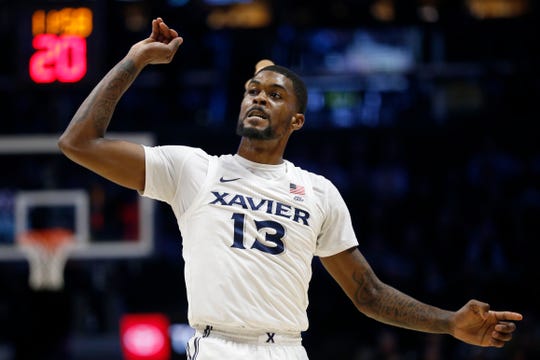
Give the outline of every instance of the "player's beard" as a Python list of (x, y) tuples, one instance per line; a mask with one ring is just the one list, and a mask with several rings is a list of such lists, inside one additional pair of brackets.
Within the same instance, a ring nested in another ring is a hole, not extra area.
[(237, 135), (248, 138), (258, 140), (270, 140), (275, 138), (275, 133), (270, 124), (267, 127), (260, 129), (249, 127), (246, 128), (242, 119), (239, 119), (236, 131)]

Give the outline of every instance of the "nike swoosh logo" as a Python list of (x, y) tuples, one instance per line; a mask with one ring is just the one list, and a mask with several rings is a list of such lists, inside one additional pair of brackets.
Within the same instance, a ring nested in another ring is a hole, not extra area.
[(236, 178), (226, 179), (222, 177), (218, 180), (223, 183), (235, 181), (240, 179), (242, 178)]

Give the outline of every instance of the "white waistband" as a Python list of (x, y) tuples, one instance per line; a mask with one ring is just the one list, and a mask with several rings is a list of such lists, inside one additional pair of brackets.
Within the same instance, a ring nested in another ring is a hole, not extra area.
[(270, 332), (257, 332), (259, 331), (252, 332), (245, 330), (231, 330), (217, 329), (211, 326), (206, 326), (205, 328), (201, 327), (195, 327), (196, 332), (195, 336), (202, 337), (214, 337), (229, 341), (248, 344), (271, 345), (301, 345), (302, 339), (300, 333), (296, 334)]

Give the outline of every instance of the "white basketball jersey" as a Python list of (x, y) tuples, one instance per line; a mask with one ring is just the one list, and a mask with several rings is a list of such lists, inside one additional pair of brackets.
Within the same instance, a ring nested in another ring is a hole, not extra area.
[[(216, 327), (258, 331), (298, 332), (307, 330), (308, 285), (312, 275), (311, 264), (314, 255), (329, 256), (357, 245), (347, 208), (337, 190), (328, 180), (297, 167), (287, 161), (282, 175), (274, 179), (263, 178), (253, 173), (244, 165), (251, 163), (255, 169), (260, 164), (252, 163), (235, 155), (210, 156), (198, 149), (171, 146), (156, 148), (145, 148), (147, 170), (144, 195), (168, 202), (175, 212), (183, 241), (183, 255), (185, 262), (185, 278), (189, 306), (188, 317), (192, 326), (212, 325)], [(180, 200), (183, 196), (189, 198), (189, 204)]]

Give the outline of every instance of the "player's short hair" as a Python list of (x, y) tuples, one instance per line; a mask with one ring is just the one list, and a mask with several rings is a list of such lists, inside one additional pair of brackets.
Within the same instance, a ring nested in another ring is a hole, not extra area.
[(307, 89), (305, 84), (301, 77), (293, 71), (285, 67), (279, 65), (270, 65), (263, 68), (258, 71), (257, 74), (263, 71), (270, 71), (278, 73), (283, 75), (291, 80), (293, 85), (293, 90), (297, 99), (298, 105), (298, 112), (304, 114), (306, 110), (307, 106)]

